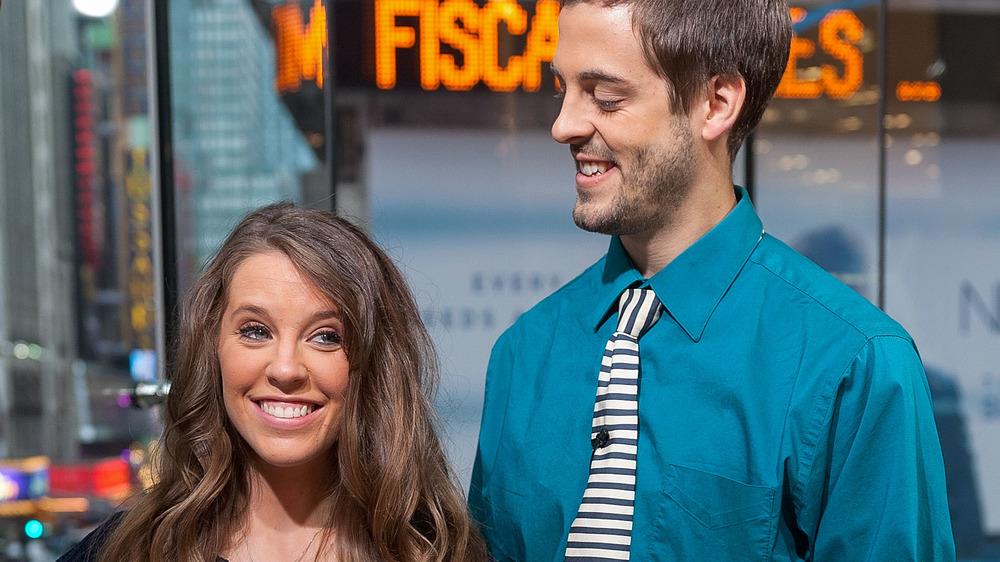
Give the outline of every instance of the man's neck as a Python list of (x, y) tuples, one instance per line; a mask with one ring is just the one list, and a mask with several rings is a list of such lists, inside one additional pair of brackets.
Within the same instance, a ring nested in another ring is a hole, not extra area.
[(651, 278), (724, 219), (737, 203), (734, 187), (731, 182), (717, 182), (712, 189), (694, 188), (682, 204), (662, 226), (639, 233), (620, 237), (624, 248), (635, 266), (644, 278)]

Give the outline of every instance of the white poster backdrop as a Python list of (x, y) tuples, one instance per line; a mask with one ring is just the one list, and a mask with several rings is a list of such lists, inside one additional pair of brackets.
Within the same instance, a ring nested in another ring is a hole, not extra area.
[(493, 343), (518, 315), (581, 272), (605, 253), (609, 238), (580, 231), (572, 222), (571, 211), (575, 198), (574, 167), (568, 148), (553, 141), (547, 130), (518, 132), (441, 130), (424, 131), (381, 129), (369, 132), (368, 180), (374, 237), (400, 265), (413, 290), (440, 357), (442, 380), (437, 406), (446, 430), (446, 450), (465, 485), (471, 473), (481, 415), (486, 366)]

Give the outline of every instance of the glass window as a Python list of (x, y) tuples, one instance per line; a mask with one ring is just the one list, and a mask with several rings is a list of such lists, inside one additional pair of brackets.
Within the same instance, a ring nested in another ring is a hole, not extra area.
[(946, 461), (950, 505), (959, 557), (1000, 557), (1000, 486), (995, 475), (1000, 474), (1000, 453), (995, 445), (1000, 437), (1000, 251), (1000, 160), (1000, 4), (984, 2), (969, 10), (954, 2), (900, 3), (892, 5), (888, 19), (888, 71), (886, 128), (887, 206), (885, 269), (885, 308), (914, 335), (924, 360)]
[(879, 13), (875, 5), (853, 11), (838, 9), (836, 2), (791, 7), (795, 31), (783, 80), (753, 140), (754, 180), (754, 200), (767, 230), (837, 275), (871, 300), (877, 300), (879, 217), (879, 133), (880, 91), (877, 79)]
[[(280, 199), (330, 206), (331, 190), (324, 149), (323, 51), (326, 26), (320, 18), (313, 20), (298, 2), (270, 6), (268, 2), (175, 0), (168, 6), (170, 103), (169, 107), (172, 147), (173, 234), (177, 243), (178, 289), (180, 295), (239, 218), (249, 210)], [(277, 67), (287, 60), (278, 55), (283, 47), (311, 60), (295, 59), (296, 67), (279, 77)]]

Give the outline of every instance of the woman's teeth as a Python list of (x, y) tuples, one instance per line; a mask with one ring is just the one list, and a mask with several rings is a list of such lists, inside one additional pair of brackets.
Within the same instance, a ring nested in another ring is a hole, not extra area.
[(290, 406), (284, 406), (274, 405), (261, 402), (260, 407), (265, 413), (280, 418), (288, 419), (301, 417), (310, 414), (314, 409), (314, 405)]

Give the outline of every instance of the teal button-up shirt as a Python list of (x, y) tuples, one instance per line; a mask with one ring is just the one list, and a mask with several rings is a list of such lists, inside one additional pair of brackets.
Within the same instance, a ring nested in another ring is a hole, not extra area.
[(497, 341), (489, 363), (481, 431), (469, 501), (497, 561), (550, 561), (563, 559), (568, 532), (586, 485), (591, 455), (591, 424), (601, 356), (616, 323), (618, 295), (631, 283), (649, 283), (667, 310), (641, 341), (637, 478), (631, 560), (693, 561), (778, 560), (856, 561), (953, 560), (955, 556), (947, 504), (943, 466), (927, 382), (913, 341), (897, 323), (843, 284), (763, 231), (746, 193), (739, 188), (737, 207), (718, 225), (648, 281), (642, 278), (615, 237), (605, 257), (524, 315)]

